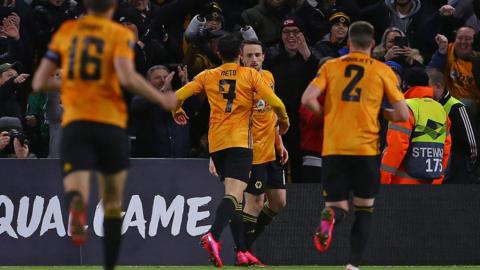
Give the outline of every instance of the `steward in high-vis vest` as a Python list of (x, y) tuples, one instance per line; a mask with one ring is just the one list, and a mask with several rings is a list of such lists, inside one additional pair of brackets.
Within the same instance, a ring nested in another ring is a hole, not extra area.
[(387, 135), (387, 147), (384, 152), (381, 167), (381, 184), (442, 184), (450, 153), (451, 140), (449, 132), (450, 128), (450, 121), (442, 105), (433, 99), (433, 88), (428, 87), (428, 77), (423, 69), (417, 68), (413, 68), (406, 71), (404, 81), (410, 88), (404, 93), (410, 112), (409, 121), (397, 123), (390, 123)]

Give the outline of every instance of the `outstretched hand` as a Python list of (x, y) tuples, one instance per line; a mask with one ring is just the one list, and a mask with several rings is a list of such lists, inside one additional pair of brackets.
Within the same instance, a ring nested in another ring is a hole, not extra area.
[(183, 109), (182, 109), (178, 111), (173, 113), (173, 117), (175, 122), (179, 125), (186, 125), (188, 121), (189, 118), (186, 113)]

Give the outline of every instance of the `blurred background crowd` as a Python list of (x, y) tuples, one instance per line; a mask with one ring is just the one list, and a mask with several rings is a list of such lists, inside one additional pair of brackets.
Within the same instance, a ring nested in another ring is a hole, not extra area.
[[(284, 142), (290, 154), (288, 172), (294, 182), (320, 181), (311, 177), (311, 170), (321, 166), (321, 148), (322, 122), (302, 107), (300, 100), (303, 92), (325, 59), (340, 57), (349, 52), (347, 45), (348, 27), (353, 21), (366, 20), (373, 24), (376, 32), (376, 46), (371, 53), (373, 57), (391, 66), (401, 81), (406, 70), (414, 68), (438, 70), (445, 77), (436, 83), (465, 104), (474, 134), (459, 134), (466, 138), (453, 140), (456, 151), (462, 155), (467, 169), (475, 173), (477, 166), (477, 127), (480, 117), (480, 61), (480, 43), (477, 37), (480, 26), (480, 1), (464, 0), (240, 0), (233, 1), (219, 0), (214, 2), (202, 0), (120, 0), (114, 19), (136, 33), (135, 58), (136, 67), (160, 92), (165, 83), (170, 83), (176, 90), (203, 70), (219, 66), (221, 62), (217, 54), (218, 39), (227, 33), (234, 33), (245, 39), (258, 39), (264, 44), (265, 60), (263, 68), (272, 72), (275, 80), (275, 91), (285, 104), (292, 124), (290, 131), (284, 136)], [(52, 35), (64, 21), (81, 17), (85, 11), (80, 0), (0, 0), (0, 157), (33, 158), (57, 157), (62, 108), (58, 93), (31, 94), (30, 77), (46, 50)], [(129, 131), (132, 141), (132, 158), (208, 158), (208, 142), (207, 138), (209, 106), (205, 96), (200, 95), (188, 100), (184, 106), (190, 118), (188, 125), (180, 126), (174, 122), (170, 113), (140, 97), (124, 94), (130, 110)]]

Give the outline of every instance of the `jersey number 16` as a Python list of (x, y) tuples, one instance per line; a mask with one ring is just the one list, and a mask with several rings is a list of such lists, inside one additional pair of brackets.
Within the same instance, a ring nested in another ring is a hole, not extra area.
[[(104, 50), (104, 41), (101, 39), (96, 37), (86, 36), (82, 41), (82, 48), (80, 58), (80, 65), (75, 65), (76, 53), (79, 40), (78, 37), (74, 37), (72, 40), (69, 56), (68, 71), (67, 75), (70, 80), (74, 79), (75, 75), (78, 74), (80, 75), (80, 79), (88, 81), (97, 80), (101, 79), (101, 59), (98, 55), (102, 54)], [(89, 50), (92, 46), (96, 55), (91, 55)], [(80, 68), (76, 71), (76, 67)], [(92, 68), (88, 68), (90, 65)]]

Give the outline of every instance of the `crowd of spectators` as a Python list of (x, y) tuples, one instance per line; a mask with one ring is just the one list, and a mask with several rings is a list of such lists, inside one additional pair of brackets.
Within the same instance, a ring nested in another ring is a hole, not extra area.
[[(207, 0), (120, 0), (114, 19), (135, 33), (135, 67), (161, 92), (176, 90), (203, 70), (219, 66), (221, 62), (217, 54), (218, 39), (227, 33), (235, 33), (244, 39), (258, 39), (264, 43), (266, 53), (264, 67), (274, 74), (276, 92), (285, 104), (291, 121), (291, 129), (284, 137), (284, 143), (290, 153), (289, 174), (294, 181), (313, 181), (311, 171), (321, 167), (321, 143), (313, 143), (311, 138), (321, 138), (322, 121), (301, 107), (300, 101), (303, 91), (314, 77), (321, 63), (327, 59), (343, 56), (349, 52), (347, 43), (348, 27), (353, 21), (366, 20), (375, 25), (377, 45), (372, 52), (373, 57), (390, 65), (401, 79), (405, 70), (411, 68), (436, 69), (445, 75), (445, 87), (451, 95), (461, 100), (465, 105), (472, 123), (475, 142), (478, 138), (476, 129), (480, 118), (480, 55), (476, 37), (480, 28), (480, 1), (474, 0), (253, 0), (234, 1), (220, 0), (215, 2)], [(60, 127), (62, 108), (58, 93), (32, 94), (29, 79), (46, 50), (51, 37), (64, 21), (81, 17), (85, 12), (81, 0), (0, 0), (0, 157), (59, 157), (58, 144), (61, 133)], [(125, 95), (130, 111), (129, 130), (132, 140), (132, 157), (187, 158), (208, 158), (208, 142), (207, 138), (209, 106), (204, 95), (193, 97), (184, 107), (190, 118), (188, 126), (177, 126), (169, 113), (160, 109), (142, 98)], [(477, 167), (477, 149), (470, 147), (467, 152), (471, 170)], [(8, 135), (13, 128), (25, 137), (25, 145)]]

